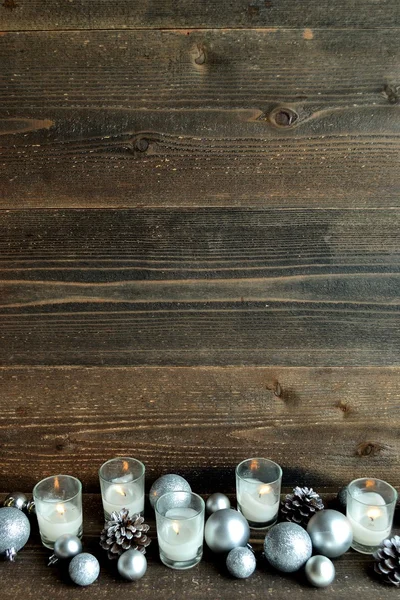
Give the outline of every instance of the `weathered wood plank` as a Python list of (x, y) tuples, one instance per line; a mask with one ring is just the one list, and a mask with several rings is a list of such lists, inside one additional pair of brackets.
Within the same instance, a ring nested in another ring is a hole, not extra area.
[(334, 4), (328, 0), (309, 0), (300, 4), (285, 0), (232, 0), (228, 5), (210, 0), (187, 0), (178, 4), (170, 0), (76, 0), (68, 2), (60, 2), (56, 0), (5, 0), (0, 7), (0, 21), (2, 30), (15, 30), (66, 29), (147, 28), (192, 27), (196, 28), (211, 27), (335, 27), (376, 27), (377, 25), (390, 27), (400, 24), (399, 4), (395, 0), (337, 0)]
[(207, 493), (222, 489), (227, 493), (234, 493), (234, 467), (242, 459), (253, 454), (270, 456), (283, 466), (285, 487), (300, 484), (335, 489), (359, 476), (377, 476), (400, 486), (398, 467), (399, 443), (399, 368), (290, 369), (281, 367), (256, 368), (0, 368), (0, 454), (1, 490), (30, 489), (38, 479), (55, 472), (69, 472), (80, 477), (86, 491), (98, 491), (97, 471), (102, 462), (114, 455), (134, 454), (146, 464), (147, 484), (163, 473), (176, 471), (187, 477), (196, 491)]
[[(98, 600), (113, 599), (119, 596), (139, 596), (144, 600), (156, 598), (187, 598), (202, 599), (207, 597), (241, 599), (245, 596), (253, 599), (266, 593), (279, 600), (285, 600), (294, 594), (311, 594), (313, 590), (308, 585), (302, 572), (286, 575), (277, 572), (267, 565), (261, 555), (262, 535), (250, 538), (257, 557), (257, 569), (250, 579), (240, 580), (229, 577), (224, 567), (224, 559), (212, 554), (205, 545), (203, 558), (199, 565), (188, 571), (172, 571), (160, 563), (156, 539), (147, 549), (148, 568), (145, 577), (130, 585), (119, 577), (115, 565), (106, 560), (98, 544), (99, 533), (103, 526), (100, 499), (99, 495), (83, 495), (84, 514), (84, 548), (98, 557), (101, 565), (100, 578), (86, 590), (90, 597)], [(3, 562), (0, 566), (2, 581), (2, 599), (11, 600), (22, 596), (28, 600), (40, 598), (59, 598), (67, 600), (75, 600), (85, 594), (85, 590), (72, 585), (63, 567), (50, 568), (46, 566), (50, 552), (41, 545), (35, 526), (27, 546), (21, 550), (14, 564)], [(340, 600), (349, 595), (359, 595), (368, 600), (398, 598), (398, 590), (377, 581), (371, 569), (371, 557), (350, 551), (339, 560), (335, 560), (336, 576), (334, 583), (323, 591), (324, 598)], [(154, 519), (147, 517), (151, 527), (150, 535), (156, 537)]]
[(338, 365), (398, 365), (399, 323), (399, 210), (344, 210), (155, 209), (151, 210), (3, 211), (0, 245), (2, 341), (0, 352), (1, 364), (152, 365), (240, 364), (309, 366)]
[(3, 77), (0, 86), (0, 96), (4, 109), (0, 124), (0, 206), (62, 206), (213, 205), (338, 206), (398, 206), (399, 183), (399, 108), (400, 56), (397, 29), (375, 31), (317, 31), (311, 40), (297, 30), (261, 31), (166, 31), (41, 33), (9, 34), (0, 37)]

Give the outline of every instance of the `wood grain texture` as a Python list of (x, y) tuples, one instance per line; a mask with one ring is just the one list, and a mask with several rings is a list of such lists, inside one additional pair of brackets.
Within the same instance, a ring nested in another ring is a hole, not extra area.
[(162, 473), (177, 472), (186, 477), (196, 491), (207, 494), (217, 490), (234, 493), (234, 465), (250, 455), (266, 455), (281, 464), (284, 472), (283, 484), (288, 487), (302, 484), (324, 489), (337, 489), (352, 479), (363, 476), (380, 477), (399, 487), (398, 461), (400, 448), (399, 428), (400, 370), (396, 368), (287, 369), (282, 367), (268, 368), (25, 368), (0, 368), (0, 396), (3, 402), (0, 417), (0, 491), (31, 489), (36, 481), (47, 475), (62, 471), (74, 474), (82, 480), (85, 491), (98, 491), (97, 470), (105, 460), (116, 455), (133, 455), (145, 463), (147, 487)]
[(311, 366), (370, 365), (398, 365), (399, 331), (399, 210), (344, 210), (167, 209), (139, 210), (6, 211), (2, 212), (0, 309), (2, 324), (1, 364), (74, 365), (217, 365), (238, 364)]
[(357, 31), (316, 30), (311, 40), (302, 30), (238, 30), (32, 33), (6, 34), (0, 37), (3, 76), (0, 86), (3, 113), (0, 119), (0, 206), (4, 208), (22, 207), (193, 206), (223, 205), (356, 207), (398, 207), (399, 179), (399, 110), (400, 56), (397, 30)]
[[(1, 563), (0, 568), (2, 580), (2, 600), (14, 600), (22, 595), (28, 600), (40, 598), (57, 598), (68, 600), (76, 600), (84, 595), (97, 600), (110, 600), (116, 597), (139, 597), (145, 600), (157, 598), (195, 599), (212, 598), (230, 598), (237, 600), (244, 598), (258, 598), (261, 594), (272, 596), (278, 600), (285, 600), (294, 594), (321, 595), (321, 590), (312, 590), (306, 582), (302, 571), (291, 575), (279, 573), (272, 569), (261, 556), (262, 536), (258, 534), (250, 539), (257, 556), (257, 569), (250, 579), (240, 580), (229, 577), (224, 566), (223, 558), (214, 555), (205, 547), (202, 561), (195, 567), (187, 571), (172, 571), (159, 562), (154, 519), (146, 517), (151, 527), (150, 534), (154, 540), (147, 550), (148, 571), (142, 579), (130, 584), (120, 578), (114, 564), (106, 560), (98, 544), (99, 533), (103, 527), (100, 496), (86, 494), (83, 499), (84, 513), (84, 549), (94, 554), (99, 559), (101, 566), (100, 578), (88, 588), (79, 588), (70, 582), (65, 569), (60, 566), (50, 568), (46, 566), (50, 552), (41, 545), (35, 524), (29, 543), (20, 551), (15, 564)], [(371, 568), (371, 557), (350, 551), (335, 562), (336, 581), (322, 592), (326, 599), (341, 600), (351, 594), (370, 600), (398, 598), (398, 590), (377, 581)], [(325, 501), (331, 497), (324, 496)]]
[(216, 2), (212, 0), (189, 0), (179, 3), (168, 0), (77, 0), (70, 1), (45, 0), (4, 0), (0, 6), (0, 23), (3, 30), (17, 29), (29, 30), (52, 29), (158, 28), (183, 27), (189, 28), (218, 27), (291, 27), (360, 27), (395, 26), (400, 24), (399, 3), (393, 0), (338, 0), (334, 3), (324, 0), (309, 0), (300, 4), (285, 0), (232, 0), (228, 4)]

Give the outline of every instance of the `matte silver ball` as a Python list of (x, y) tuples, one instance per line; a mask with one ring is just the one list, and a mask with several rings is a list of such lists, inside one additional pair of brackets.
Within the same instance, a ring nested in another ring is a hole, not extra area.
[(86, 553), (82, 553), (75, 556), (71, 561), (69, 565), (69, 574), (72, 581), (79, 586), (87, 586), (93, 583), (98, 577), (100, 570), (100, 566), (98, 561), (92, 554)]
[(167, 474), (157, 479), (153, 484), (150, 489), (149, 495), (150, 505), (154, 508), (157, 501), (159, 497), (168, 492), (176, 491), (180, 491), (191, 492), (191, 488), (188, 482), (182, 477), (176, 474)]
[(315, 555), (308, 560), (305, 566), (305, 572), (308, 582), (316, 587), (325, 587), (331, 584), (335, 578), (335, 567), (330, 559), (321, 555)]
[(121, 555), (118, 560), (117, 567), (120, 575), (124, 578), (131, 581), (137, 580), (143, 577), (146, 572), (147, 568), (147, 562), (146, 558), (143, 553), (135, 549), (130, 549)]
[(11, 560), (15, 560), (15, 555), (28, 541), (31, 529), (29, 520), (25, 514), (16, 508), (12, 507), (2, 507), (0, 510), (0, 554)]
[(54, 549), (54, 554), (57, 558), (65, 560), (66, 559), (72, 558), (82, 552), (82, 543), (80, 539), (76, 536), (71, 534), (64, 534), (55, 540)]
[(312, 552), (312, 546), (310, 537), (306, 531), (300, 526), (294, 523), (288, 522), (282, 522), (272, 527), (267, 534), (264, 541), (264, 553), (266, 558), (271, 565), (277, 569), (284, 572), (294, 572), (301, 568), (311, 556)]
[(256, 560), (253, 552), (249, 548), (243, 547), (236, 547), (229, 552), (226, 561), (226, 565), (228, 570), (231, 575), (237, 578), (247, 578), (253, 574), (256, 566)]
[(215, 512), (226, 508), (230, 508), (231, 504), (229, 498), (225, 495), (221, 493), (214, 493), (207, 498), (206, 504), (206, 508), (207, 514), (211, 514)]
[(351, 525), (347, 517), (338, 511), (330, 509), (317, 512), (310, 520), (307, 526), (307, 531), (311, 538), (314, 550), (319, 554), (331, 558), (339, 557), (343, 554), (350, 548), (353, 538), (353, 534)]
[(236, 547), (245, 546), (248, 542), (250, 535), (250, 529), (247, 521), (242, 514), (235, 510), (228, 508), (219, 510), (211, 515), (207, 521), (205, 527), (205, 540), (210, 549), (217, 553), (228, 552)]
[(16, 508), (21, 511), (26, 509), (28, 501), (26, 495), (21, 492), (13, 492), (7, 496), (3, 503), (3, 507), (11, 507)]

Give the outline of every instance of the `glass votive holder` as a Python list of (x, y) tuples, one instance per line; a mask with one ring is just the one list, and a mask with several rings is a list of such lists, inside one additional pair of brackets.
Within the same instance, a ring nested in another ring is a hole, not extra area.
[(236, 466), (236, 485), (237, 507), (247, 520), (251, 528), (256, 529), (265, 529), (270, 527), (276, 523), (279, 511), (281, 487), (282, 475), (282, 470), (280, 466), (273, 461), (263, 458), (251, 458), (243, 461)]
[(361, 478), (353, 481), (347, 486), (347, 506), (346, 511), (353, 530), (353, 539), (352, 548), (360, 553), (370, 554), (376, 551), (383, 540), (390, 536), (397, 498), (397, 492), (391, 485), (382, 480), (369, 478)]
[(157, 534), (160, 558), (163, 563), (170, 568), (183, 570), (191, 568), (200, 562), (203, 553), (204, 523), (205, 504), (203, 499), (193, 492), (173, 491), (162, 495), (157, 501), (155, 507)]
[(36, 484), (33, 490), (33, 497), (40, 534), (43, 545), (52, 549), (56, 540), (63, 534), (71, 534), (81, 537), (83, 532), (82, 523), (83, 523), (82, 512), (82, 486), (80, 481), (75, 477), (63, 474), (59, 475), (47, 477)]
[(111, 513), (115, 511), (119, 512), (124, 508), (128, 510), (130, 515), (137, 514), (143, 514), (145, 496), (144, 492), (145, 474), (145, 467), (143, 463), (136, 459), (129, 457), (118, 457), (107, 461), (101, 467), (99, 471), (99, 476), (104, 514), (106, 521), (110, 518)]

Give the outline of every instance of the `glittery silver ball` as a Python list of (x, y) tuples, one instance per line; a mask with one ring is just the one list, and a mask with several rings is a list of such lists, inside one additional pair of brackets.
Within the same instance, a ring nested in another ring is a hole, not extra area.
[(282, 522), (272, 527), (268, 532), (264, 541), (264, 553), (266, 558), (271, 565), (277, 569), (284, 572), (294, 572), (301, 568), (311, 556), (312, 552), (312, 546), (310, 537), (306, 531), (300, 526), (294, 523), (288, 522)]
[(69, 565), (69, 575), (74, 583), (80, 586), (87, 586), (93, 583), (98, 577), (100, 570), (100, 566), (98, 561), (92, 554), (86, 553), (82, 553), (75, 556), (71, 561)]
[(336, 510), (328, 509), (317, 512), (310, 520), (307, 526), (307, 531), (311, 538), (314, 550), (319, 554), (332, 558), (338, 557), (345, 553), (350, 548), (353, 537), (352, 527), (346, 516)]
[(205, 541), (211, 550), (218, 553), (227, 552), (236, 547), (247, 545), (250, 535), (250, 531), (248, 523), (242, 514), (235, 510), (227, 508), (218, 511), (212, 514), (207, 521), (205, 527)]
[(346, 485), (340, 489), (337, 495), (337, 500), (340, 507), (342, 511), (346, 512), (347, 502), (347, 492), (348, 486)]
[(147, 569), (147, 560), (143, 553), (135, 549), (130, 549), (123, 553), (118, 560), (117, 567), (120, 575), (124, 578), (131, 581), (137, 580), (143, 577)]
[(256, 560), (253, 552), (249, 548), (243, 547), (236, 547), (229, 552), (226, 561), (226, 565), (228, 570), (231, 575), (237, 578), (246, 578), (252, 575), (256, 566)]
[(28, 541), (31, 529), (29, 521), (26, 515), (16, 508), (12, 507), (4, 507), (0, 509), (0, 554), (5, 556), (8, 560), (14, 560), (16, 554)]
[(7, 496), (3, 503), (3, 507), (13, 507), (18, 509), (22, 511), (26, 509), (28, 501), (26, 495), (21, 492), (13, 492)]
[(188, 482), (182, 477), (176, 474), (167, 474), (157, 479), (153, 484), (150, 489), (149, 495), (150, 505), (154, 508), (157, 501), (159, 497), (168, 492), (176, 491), (180, 491), (191, 492), (191, 488)]
[(225, 495), (221, 493), (214, 493), (207, 498), (206, 505), (206, 510), (207, 514), (211, 514), (215, 512), (226, 508), (230, 508), (231, 504), (229, 498)]
[(308, 560), (305, 566), (305, 572), (308, 582), (316, 587), (325, 587), (331, 584), (335, 578), (335, 568), (331, 560), (325, 556), (315, 555)]
[(75, 535), (69, 534), (64, 534), (58, 538), (55, 542), (54, 547), (54, 554), (57, 558), (62, 559), (67, 559), (72, 558), (82, 552), (82, 543), (80, 539)]

